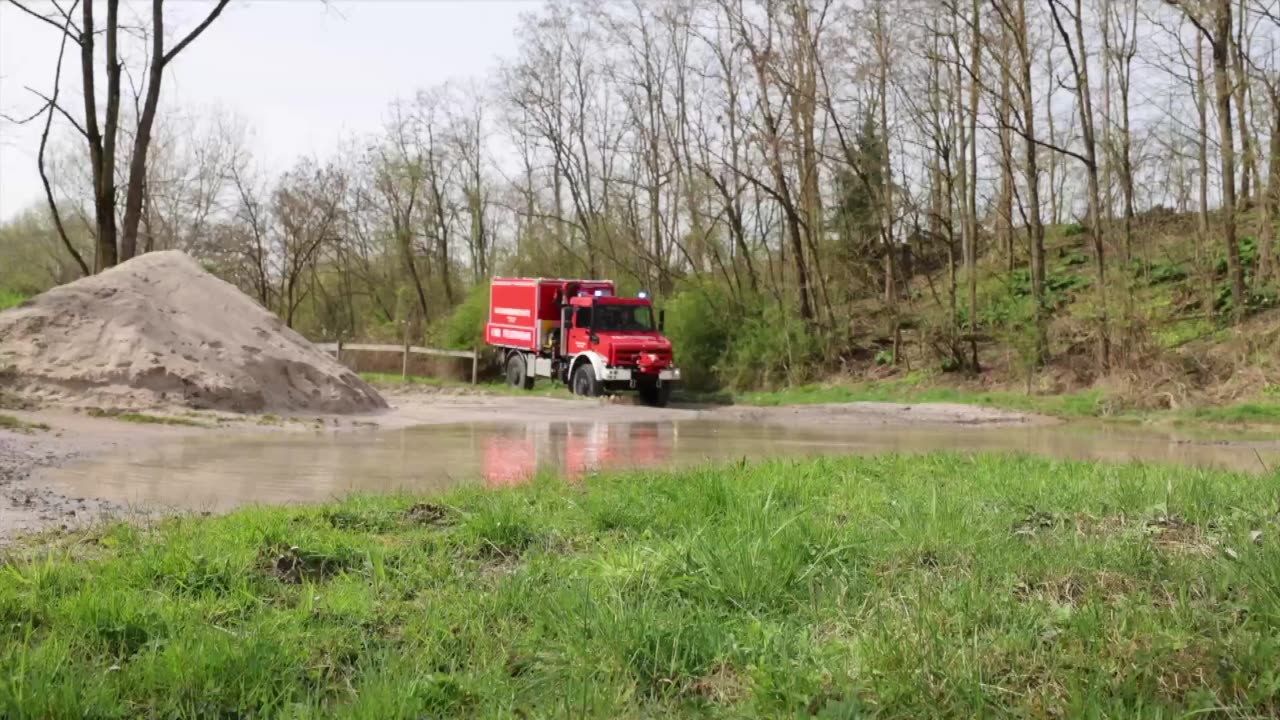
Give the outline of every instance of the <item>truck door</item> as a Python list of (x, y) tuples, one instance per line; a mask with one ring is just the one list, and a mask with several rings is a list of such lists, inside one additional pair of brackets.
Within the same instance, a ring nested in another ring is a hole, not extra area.
[(568, 350), (571, 355), (590, 349), (590, 331), (592, 308), (588, 307), (576, 307), (573, 314), (573, 327), (569, 332)]

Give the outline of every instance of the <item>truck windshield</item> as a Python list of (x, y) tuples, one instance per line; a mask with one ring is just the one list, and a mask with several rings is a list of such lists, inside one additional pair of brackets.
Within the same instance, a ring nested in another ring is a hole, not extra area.
[(652, 313), (651, 307), (644, 305), (621, 305), (597, 304), (594, 309), (594, 329), (598, 331), (613, 332), (623, 331), (636, 332), (651, 332), (653, 328)]

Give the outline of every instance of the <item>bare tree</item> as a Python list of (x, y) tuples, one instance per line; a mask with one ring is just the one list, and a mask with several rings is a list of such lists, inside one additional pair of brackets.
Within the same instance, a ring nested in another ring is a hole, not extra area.
[[(1102, 367), (1109, 367), (1111, 347), (1107, 300), (1105, 247), (1101, 208), (1102, 204), (1092, 99), (1089, 77), (1089, 61), (1084, 31), (1084, 20), (1081, 0), (1074, 0), (1074, 7), (1067, 6), (1066, 0), (1048, 0), (1054, 24), (1063, 41), (1075, 81), (1075, 88), (1083, 145), (1083, 153), (1068, 152), (1084, 164), (1088, 185), (1088, 230), (1093, 240), (1100, 316), (1099, 350)], [(1075, 35), (1074, 41), (1063, 20), (1064, 15), (1072, 20)]]
[[(35, 11), (19, 0), (8, 0), (17, 8), (59, 30), (65, 43), (69, 40), (80, 48), (83, 91), (83, 113), (80, 121), (54, 97), (47, 100), (51, 109), (56, 109), (80, 134), (86, 142), (93, 177), (96, 242), (95, 267), (102, 270), (136, 254), (138, 230), (143, 210), (148, 153), (165, 69), (173, 59), (205, 31), (222, 12), (230, 0), (219, 0), (202, 21), (170, 49), (165, 47), (164, 0), (152, 0), (148, 76), (144, 105), (138, 117), (129, 159), (129, 174), (125, 191), (123, 220), (117, 233), (117, 209), (116, 172), (122, 76), (124, 68), (120, 53), (119, 0), (106, 0), (106, 26), (99, 32), (92, 1), (82, 1), (79, 27), (71, 21), (74, 10), (60, 11), (61, 24)], [(98, 115), (96, 46), (100, 35), (105, 45), (105, 110), (101, 123)]]
[(1232, 61), (1233, 43), (1232, 0), (1211, 0), (1207, 4), (1211, 13), (1207, 19), (1201, 15), (1199, 6), (1194, 6), (1187, 0), (1169, 0), (1179, 4), (1186, 16), (1210, 45), (1212, 53), (1214, 91), (1219, 133), (1218, 141), (1222, 190), (1223, 241), (1226, 251), (1234, 314), (1239, 317), (1245, 313), (1247, 304), (1247, 289), (1237, 233), (1237, 214), (1235, 141), (1231, 108), (1233, 98)]

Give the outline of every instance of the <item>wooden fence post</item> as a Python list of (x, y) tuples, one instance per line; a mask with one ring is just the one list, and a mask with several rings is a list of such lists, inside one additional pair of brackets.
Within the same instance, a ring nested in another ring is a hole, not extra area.
[(339, 336), (336, 345), (335, 359), (340, 365), (342, 362), (342, 352), (343, 342), (341, 336)]
[(478, 351), (473, 350), (472, 355), (472, 360), (471, 383), (473, 385), (477, 384), (478, 356)]
[(410, 343), (407, 333), (406, 336), (403, 352), (402, 369), (402, 382), (406, 384), (408, 383), (408, 373), (410, 353)]

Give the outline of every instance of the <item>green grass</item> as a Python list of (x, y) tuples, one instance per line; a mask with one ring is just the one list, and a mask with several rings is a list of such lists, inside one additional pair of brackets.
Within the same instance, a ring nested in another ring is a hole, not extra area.
[(206, 423), (201, 422), (185, 417), (161, 416), (138, 412), (128, 411), (117, 409), (88, 408), (86, 412), (90, 417), (109, 418), (130, 423), (202, 427), (209, 427)]
[(1189, 419), (1204, 422), (1228, 424), (1253, 424), (1280, 425), (1280, 401), (1263, 401), (1243, 403), (1220, 407), (1195, 408), (1179, 413), (1179, 419)]
[(0, 572), (0, 717), (15, 718), (341, 717), (346, 718), (491, 717), (1261, 717), (1280, 713), (1280, 478), (1159, 467), (1066, 463), (1026, 457), (944, 455), (833, 459), (596, 476), (574, 485), (543, 478), (527, 487), (497, 491), (463, 490), (429, 501), (407, 497), (359, 497), (324, 507), (246, 509), (225, 517), (169, 519), (152, 528), (121, 525), (9, 551)]
[(1102, 390), (1090, 390), (1054, 395), (1027, 395), (1021, 392), (999, 391), (977, 391), (939, 386), (922, 386), (920, 377), (909, 375), (903, 378), (874, 383), (848, 384), (814, 384), (767, 392), (746, 392), (727, 396), (730, 401), (740, 404), (770, 406), (868, 401), (917, 403), (934, 402), (967, 404), (1046, 415), (1069, 419), (1104, 418), (1109, 420), (1169, 422), (1184, 424), (1280, 425), (1280, 400), (1270, 385), (1258, 400), (1230, 405), (1187, 408), (1171, 411), (1116, 411)]
[(741, 404), (765, 406), (869, 401), (874, 402), (939, 402), (977, 405), (1070, 418), (1100, 417), (1106, 410), (1105, 396), (1101, 391), (1093, 390), (1057, 395), (1029, 395), (1020, 392), (998, 391), (976, 391), (940, 386), (922, 386), (918, 378), (909, 376), (903, 379), (871, 383), (845, 384), (816, 384), (799, 386), (775, 391), (741, 393), (734, 396), (734, 401)]
[(0, 289), (0, 311), (6, 310), (19, 305), (27, 300), (29, 296), (10, 290)]
[(0, 414), (0, 429), (29, 433), (37, 430), (42, 431), (46, 431), (50, 429), (49, 425), (42, 423), (32, 423), (24, 421), (14, 416), (5, 414)]

